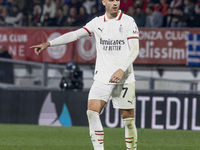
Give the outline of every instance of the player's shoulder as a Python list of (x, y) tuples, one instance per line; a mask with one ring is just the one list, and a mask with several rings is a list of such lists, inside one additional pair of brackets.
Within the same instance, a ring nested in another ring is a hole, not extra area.
[(133, 22), (135, 22), (134, 18), (124, 13), (123, 14), (122, 19), (126, 21)]
[(122, 19), (123, 23), (124, 21), (125, 23), (128, 28), (137, 27), (137, 25), (133, 17), (129, 16), (130, 15), (123, 14)]

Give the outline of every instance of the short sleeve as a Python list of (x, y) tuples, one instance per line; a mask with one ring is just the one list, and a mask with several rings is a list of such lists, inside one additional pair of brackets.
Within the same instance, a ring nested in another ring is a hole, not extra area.
[(139, 38), (139, 31), (134, 19), (132, 17), (129, 21), (127, 32), (127, 39), (135, 38)]
[(95, 24), (96, 20), (95, 22), (96, 18), (95, 18), (90, 21), (84, 26), (83, 27), (88, 33), (90, 36), (94, 33), (94, 28)]

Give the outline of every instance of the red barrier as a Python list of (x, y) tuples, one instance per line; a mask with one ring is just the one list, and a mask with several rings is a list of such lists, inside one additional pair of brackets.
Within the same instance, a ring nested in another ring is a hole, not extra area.
[[(14, 59), (31, 61), (46, 62), (64, 63), (72, 61), (79, 63), (95, 63), (96, 52), (95, 43), (94, 37), (87, 37), (75, 42), (65, 45), (54, 47), (50, 47), (39, 56), (35, 55), (33, 51), (29, 47), (36, 44), (47, 41), (72, 30), (68, 29), (62, 29), (50, 28), (46, 29), (42, 28), (0, 28), (0, 45), (5, 45), (10, 53)], [(140, 29), (140, 53), (138, 58), (136, 59), (135, 64), (150, 64), (187, 65), (188, 51), (189, 34), (200, 34), (200, 31), (196, 29), (146, 29), (142, 28), (144, 29)]]

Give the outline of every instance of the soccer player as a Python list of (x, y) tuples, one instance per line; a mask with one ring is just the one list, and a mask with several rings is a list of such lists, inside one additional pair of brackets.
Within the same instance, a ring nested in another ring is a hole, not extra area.
[(125, 126), (125, 139), (127, 150), (136, 150), (137, 146), (137, 132), (135, 124), (134, 108), (135, 106), (135, 80), (133, 68), (132, 64), (136, 58), (139, 52), (139, 32), (136, 24), (133, 18), (130, 17), (123, 13), (119, 8), (120, 4), (120, 0), (102, 0), (103, 5), (105, 6), (106, 10), (105, 14), (103, 16), (97, 17), (92, 20), (86, 24), (83, 28), (64, 34), (57, 38), (48, 42), (33, 46), (32, 47), (37, 55), (41, 53), (45, 49), (50, 46), (55, 46), (64, 44), (72, 42), (86, 36), (90, 35), (94, 35), (96, 40), (96, 45), (97, 55), (94, 76), (94, 81), (89, 93), (88, 102), (88, 107), (87, 114), (88, 118), (90, 135), (93, 146), (95, 150), (104, 150), (104, 143), (103, 145), (104, 133), (103, 128), (101, 123), (99, 115), (101, 111), (106, 105), (111, 97), (112, 97), (113, 104), (114, 108), (120, 109), (121, 115), (123, 119)]

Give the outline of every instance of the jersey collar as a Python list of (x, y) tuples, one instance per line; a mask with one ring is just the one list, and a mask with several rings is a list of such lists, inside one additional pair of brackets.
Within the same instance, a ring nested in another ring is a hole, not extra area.
[[(117, 20), (120, 20), (122, 16), (122, 14), (123, 14), (121, 10), (118, 11), (120, 11), (117, 17), (113, 19)], [(107, 22), (105, 21), (112, 20), (108, 18), (105, 12), (104, 17), (104, 22)]]

